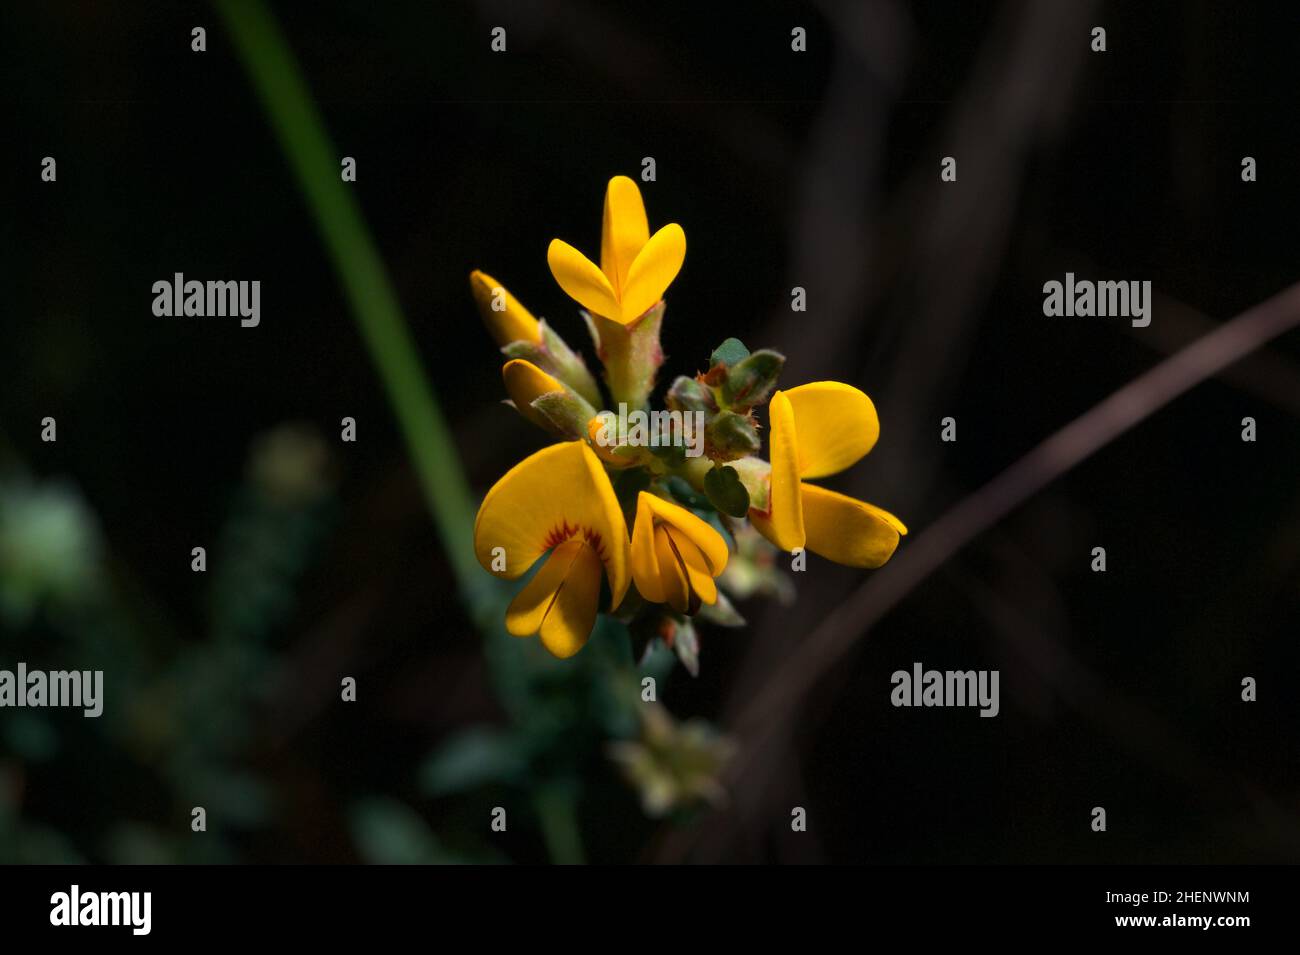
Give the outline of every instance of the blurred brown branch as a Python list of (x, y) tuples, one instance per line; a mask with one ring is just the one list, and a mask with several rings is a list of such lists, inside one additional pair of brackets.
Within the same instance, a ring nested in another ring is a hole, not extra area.
[(849, 650), (864, 633), (915, 586), (975, 537), (1039, 490), (1192, 387), (1221, 372), (1262, 345), (1300, 325), (1300, 285), (1295, 285), (1219, 327), (1125, 386), (1052, 435), (979, 490), (950, 510), (901, 552), (896, 559), (858, 588), (802, 645), (797, 653), (749, 703), (737, 721), (737, 728), (746, 735), (765, 723), (777, 722)]

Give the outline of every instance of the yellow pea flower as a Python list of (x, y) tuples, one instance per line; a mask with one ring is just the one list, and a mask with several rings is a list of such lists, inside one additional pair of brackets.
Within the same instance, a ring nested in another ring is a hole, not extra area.
[(555, 444), (531, 455), (505, 474), (486, 495), (477, 515), (474, 533), (475, 555), (484, 568), (508, 579), (518, 579), (549, 551), (549, 559), (509, 605), (506, 618), (506, 630), (514, 636), (539, 635), (544, 646), (556, 657), (569, 658), (586, 644), (597, 615), (602, 572), (610, 580), (612, 610), (620, 604), (629, 586), (628, 538), (625, 520), (605, 471), (584, 441)]
[(846, 384), (825, 380), (774, 393), (769, 406), (770, 485), (766, 511), (750, 509), (750, 522), (776, 546), (787, 551), (803, 547), (837, 563), (861, 568), (880, 568), (892, 555), (907, 528), (897, 517), (871, 504), (804, 482), (805, 478), (823, 477), (846, 469), (870, 451), (879, 436), (879, 424), (874, 405), (866, 394)]
[(653, 603), (666, 603), (680, 614), (695, 614), (702, 604), (715, 604), (718, 594), (714, 579), (725, 569), (729, 550), (723, 539), (712, 526), (688, 510), (643, 490), (639, 495), (630, 548), (631, 573), (638, 590), (645, 599)]
[(684, 230), (676, 223), (665, 225), (651, 237), (644, 205), (637, 183), (625, 176), (616, 176), (609, 181), (605, 198), (599, 268), (574, 247), (559, 239), (552, 240), (547, 256), (553, 276), (564, 291), (591, 312), (624, 325), (633, 323), (661, 300), (665, 291), (679, 272), (684, 260), (686, 246)]
[(515, 341), (523, 341), (533, 344), (541, 343), (541, 332), (538, 320), (493, 277), (479, 270), (473, 270), (470, 275), (471, 290), (484, 322), (498, 344), (503, 347)]

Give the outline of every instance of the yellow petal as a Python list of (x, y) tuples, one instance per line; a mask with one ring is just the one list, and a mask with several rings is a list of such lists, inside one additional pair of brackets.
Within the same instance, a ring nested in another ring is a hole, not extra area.
[(642, 490), (638, 497), (637, 523), (643, 511), (680, 531), (701, 553), (706, 562), (706, 567), (711, 576), (717, 576), (724, 570), (729, 556), (727, 544), (720, 534), (708, 523), (684, 507)]
[(505, 621), (506, 631), (515, 636), (526, 637), (537, 633), (580, 552), (584, 549), (591, 550), (580, 538), (573, 538), (562, 543), (555, 548), (541, 568), (516, 596), (508, 607)]
[(633, 180), (625, 176), (616, 176), (609, 181), (605, 197), (601, 251), (601, 268), (617, 295), (626, 284), (628, 271), (634, 259), (649, 239), (648, 221), (639, 188)]
[(800, 475), (804, 478), (816, 478), (840, 472), (855, 463), (871, 450), (879, 437), (879, 422), (873, 402), (865, 393), (849, 385), (832, 381), (822, 381), (801, 385), (783, 392), (791, 405), (797, 429)]
[(656, 550), (654, 511), (642, 501), (655, 495), (640, 492), (631, 538), (630, 559), (631, 572), (638, 591), (645, 600), (652, 603), (662, 603), (666, 601), (665, 590), (661, 578)]
[(504, 346), (516, 341), (541, 342), (541, 335), (538, 320), (494, 278), (481, 271), (476, 270), (470, 273), (471, 290), (485, 324), (499, 345)]
[(553, 435), (558, 433), (554, 424), (543, 414), (533, 408), (531, 402), (541, 395), (557, 391), (563, 392), (567, 390), (562, 383), (526, 360), (514, 359), (504, 364), (502, 372), (505, 389), (518, 411), (529, 421)]
[(685, 234), (680, 225), (673, 223), (663, 227), (647, 241), (629, 267), (626, 280), (619, 293), (622, 311), (620, 320), (625, 324), (630, 324), (659, 301), (682, 267), (686, 250)]
[(692, 541), (676, 527), (669, 526), (665, 528), (686, 573), (691, 593), (702, 603), (712, 605), (717, 601), (717, 588), (705, 557)]
[(769, 407), (769, 454), (771, 466), (769, 489), (768, 510), (764, 512), (750, 511), (751, 524), (780, 549), (790, 551), (805, 546), (805, 535), (799, 473), (798, 442), (792, 405), (783, 391), (777, 391), (772, 397)]
[(688, 576), (682, 563), (675, 552), (665, 527), (661, 525), (655, 528), (654, 537), (656, 559), (663, 591), (663, 601), (679, 613), (687, 614), (695, 612), (691, 609), (691, 593)]
[(868, 503), (810, 484), (805, 484), (802, 489), (803, 513), (807, 534), (807, 548), (825, 558), (844, 565), (862, 568), (877, 568), (887, 562), (897, 547), (901, 535), (907, 532), (904, 524), (891, 514)]
[(621, 322), (621, 311), (616, 293), (604, 273), (586, 258), (581, 252), (559, 239), (554, 239), (549, 246), (547, 256), (549, 266), (556, 281), (567, 294), (593, 313)]
[(511, 603), (506, 616), (507, 631), (516, 636), (528, 636), (536, 632), (548, 650), (557, 657), (566, 658), (580, 650), (587, 640), (596, 619), (602, 565), (593, 548), (579, 539), (571, 539), (559, 545), (538, 573)]
[(587, 436), (593, 451), (605, 464), (621, 469), (636, 466), (638, 462), (634, 458), (615, 453), (615, 445), (602, 443), (600, 439), (602, 428), (606, 428), (605, 439), (610, 442), (613, 438), (610, 430), (615, 426), (611, 417), (609, 426), (598, 414), (590, 419), (587, 426)]
[(553, 606), (542, 623), (539, 634), (542, 643), (555, 657), (564, 658), (572, 656), (586, 644), (594, 625), (599, 600), (602, 564), (592, 548), (584, 544), (556, 596)]
[(526, 572), (544, 552), (572, 537), (579, 537), (596, 549), (610, 582), (613, 608), (621, 602), (630, 582), (627, 557), (628, 546), (626, 524), (609, 479), (595, 455), (583, 441), (559, 443), (532, 454), (504, 475), (489, 491), (479, 509), (474, 532), (475, 555), (483, 567), (492, 572), (495, 548), (503, 548), (506, 568), (497, 575), (512, 580)]

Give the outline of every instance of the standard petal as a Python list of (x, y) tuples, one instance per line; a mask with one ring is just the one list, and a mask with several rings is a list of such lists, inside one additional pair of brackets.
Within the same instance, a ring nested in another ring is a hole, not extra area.
[(525, 341), (536, 344), (541, 342), (540, 326), (537, 319), (493, 277), (481, 271), (476, 270), (470, 273), (471, 290), (484, 322), (499, 345), (503, 347), (515, 341)]
[(622, 314), (617, 295), (604, 273), (580, 252), (560, 239), (554, 239), (548, 248), (547, 259), (554, 278), (564, 291), (591, 312), (620, 322)]
[(865, 393), (849, 385), (832, 381), (820, 381), (797, 386), (784, 392), (791, 405), (797, 429), (800, 476), (806, 479), (820, 477), (840, 472), (855, 463), (871, 450), (879, 437), (879, 422), (873, 402)]
[(626, 525), (612, 487), (602, 465), (583, 441), (555, 444), (528, 457), (504, 475), (486, 495), (477, 515), (474, 538), (476, 556), (483, 567), (492, 572), (494, 559), (502, 553), (506, 565), (497, 575), (514, 580), (527, 571), (543, 553), (572, 537), (580, 537), (596, 549), (609, 577), (614, 608), (620, 603), (629, 585)]
[(727, 544), (720, 534), (708, 523), (687, 509), (655, 495), (642, 491), (638, 499), (638, 522), (642, 508), (648, 509), (655, 517), (680, 531), (702, 554), (706, 561), (706, 570), (715, 577), (724, 570), (729, 556)]
[(638, 591), (645, 600), (652, 603), (664, 603), (666, 598), (658, 566), (655, 542), (654, 511), (645, 501), (655, 496), (640, 491), (631, 538), (630, 555), (631, 572)]
[(682, 267), (686, 250), (685, 234), (681, 226), (674, 223), (663, 227), (645, 243), (628, 270), (626, 281), (619, 293), (622, 310), (622, 322), (628, 325), (657, 303)]
[(541, 395), (554, 392), (565, 392), (566, 388), (562, 383), (526, 360), (514, 359), (504, 365), (502, 371), (505, 390), (522, 416), (553, 436), (559, 434), (555, 425), (544, 415), (532, 406), (532, 401)]
[(640, 192), (636, 182), (625, 176), (616, 176), (609, 181), (605, 197), (601, 250), (601, 269), (609, 280), (617, 296), (625, 286), (630, 266), (649, 238), (648, 220)]
[(877, 568), (886, 563), (893, 554), (906, 527), (893, 515), (868, 503), (810, 484), (805, 484), (802, 490), (803, 508), (807, 537), (807, 548), (825, 558), (844, 565), (862, 568)]
[(751, 521), (760, 532), (782, 550), (790, 551), (805, 546), (805, 533), (801, 500), (798, 454), (798, 441), (793, 410), (790, 402), (783, 391), (777, 391), (772, 397), (769, 407), (769, 454), (771, 466), (769, 481), (768, 510), (763, 513), (751, 510)]
[(549, 610), (545, 616), (538, 632), (542, 643), (555, 657), (564, 658), (571, 657), (585, 645), (596, 621), (600, 590), (602, 563), (590, 546), (582, 544), (573, 560)]

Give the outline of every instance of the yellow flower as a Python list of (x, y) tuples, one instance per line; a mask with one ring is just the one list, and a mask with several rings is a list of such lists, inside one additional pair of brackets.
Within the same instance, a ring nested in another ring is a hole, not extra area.
[(603, 569), (611, 587), (611, 610), (620, 604), (629, 586), (627, 529), (623, 515), (604, 469), (584, 441), (556, 444), (529, 456), (504, 475), (487, 494), (477, 516), (474, 534), (475, 553), (482, 567), (510, 580), (522, 576), (549, 550), (548, 560), (509, 605), (506, 618), (507, 632), (517, 636), (539, 635), (544, 646), (557, 657), (570, 657), (584, 646), (595, 623)]
[(686, 509), (643, 490), (639, 495), (631, 542), (630, 557), (632, 576), (641, 595), (651, 603), (666, 603), (679, 613), (695, 614), (702, 604), (715, 604), (718, 594), (714, 579), (724, 570), (728, 557), (727, 545), (717, 531), (706, 522)]
[(643, 202), (637, 184), (627, 176), (616, 176), (609, 181), (605, 198), (599, 268), (572, 246), (555, 238), (548, 248), (548, 263), (556, 280), (565, 292), (591, 312), (624, 325), (632, 323), (660, 301), (683, 264), (686, 246), (683, 228), (675, 223), (666, 225), (651, 236)]
[(751, 523), (781, 550), (805, 548), (835, 562), (853, 567), (876, 568), (887, 562), (907, 529), (898, 518), (875, 506), (806, 482), (802, 479), (823, 477), (847, 469), (872, 449), (880, 433), (875, 407), (865, 393), (841, 382), (814, 382), (774, 393), (769, 406), (771, 473), (766, 511), (750, 510)]
[(535, 344), (541, 344), (541, 333), (538, 320), (494, 278), (479, 270), (470, 273), (471, 290), (485, 324), (499, 345), (503, 347), (515, 341), (523, 341)]

